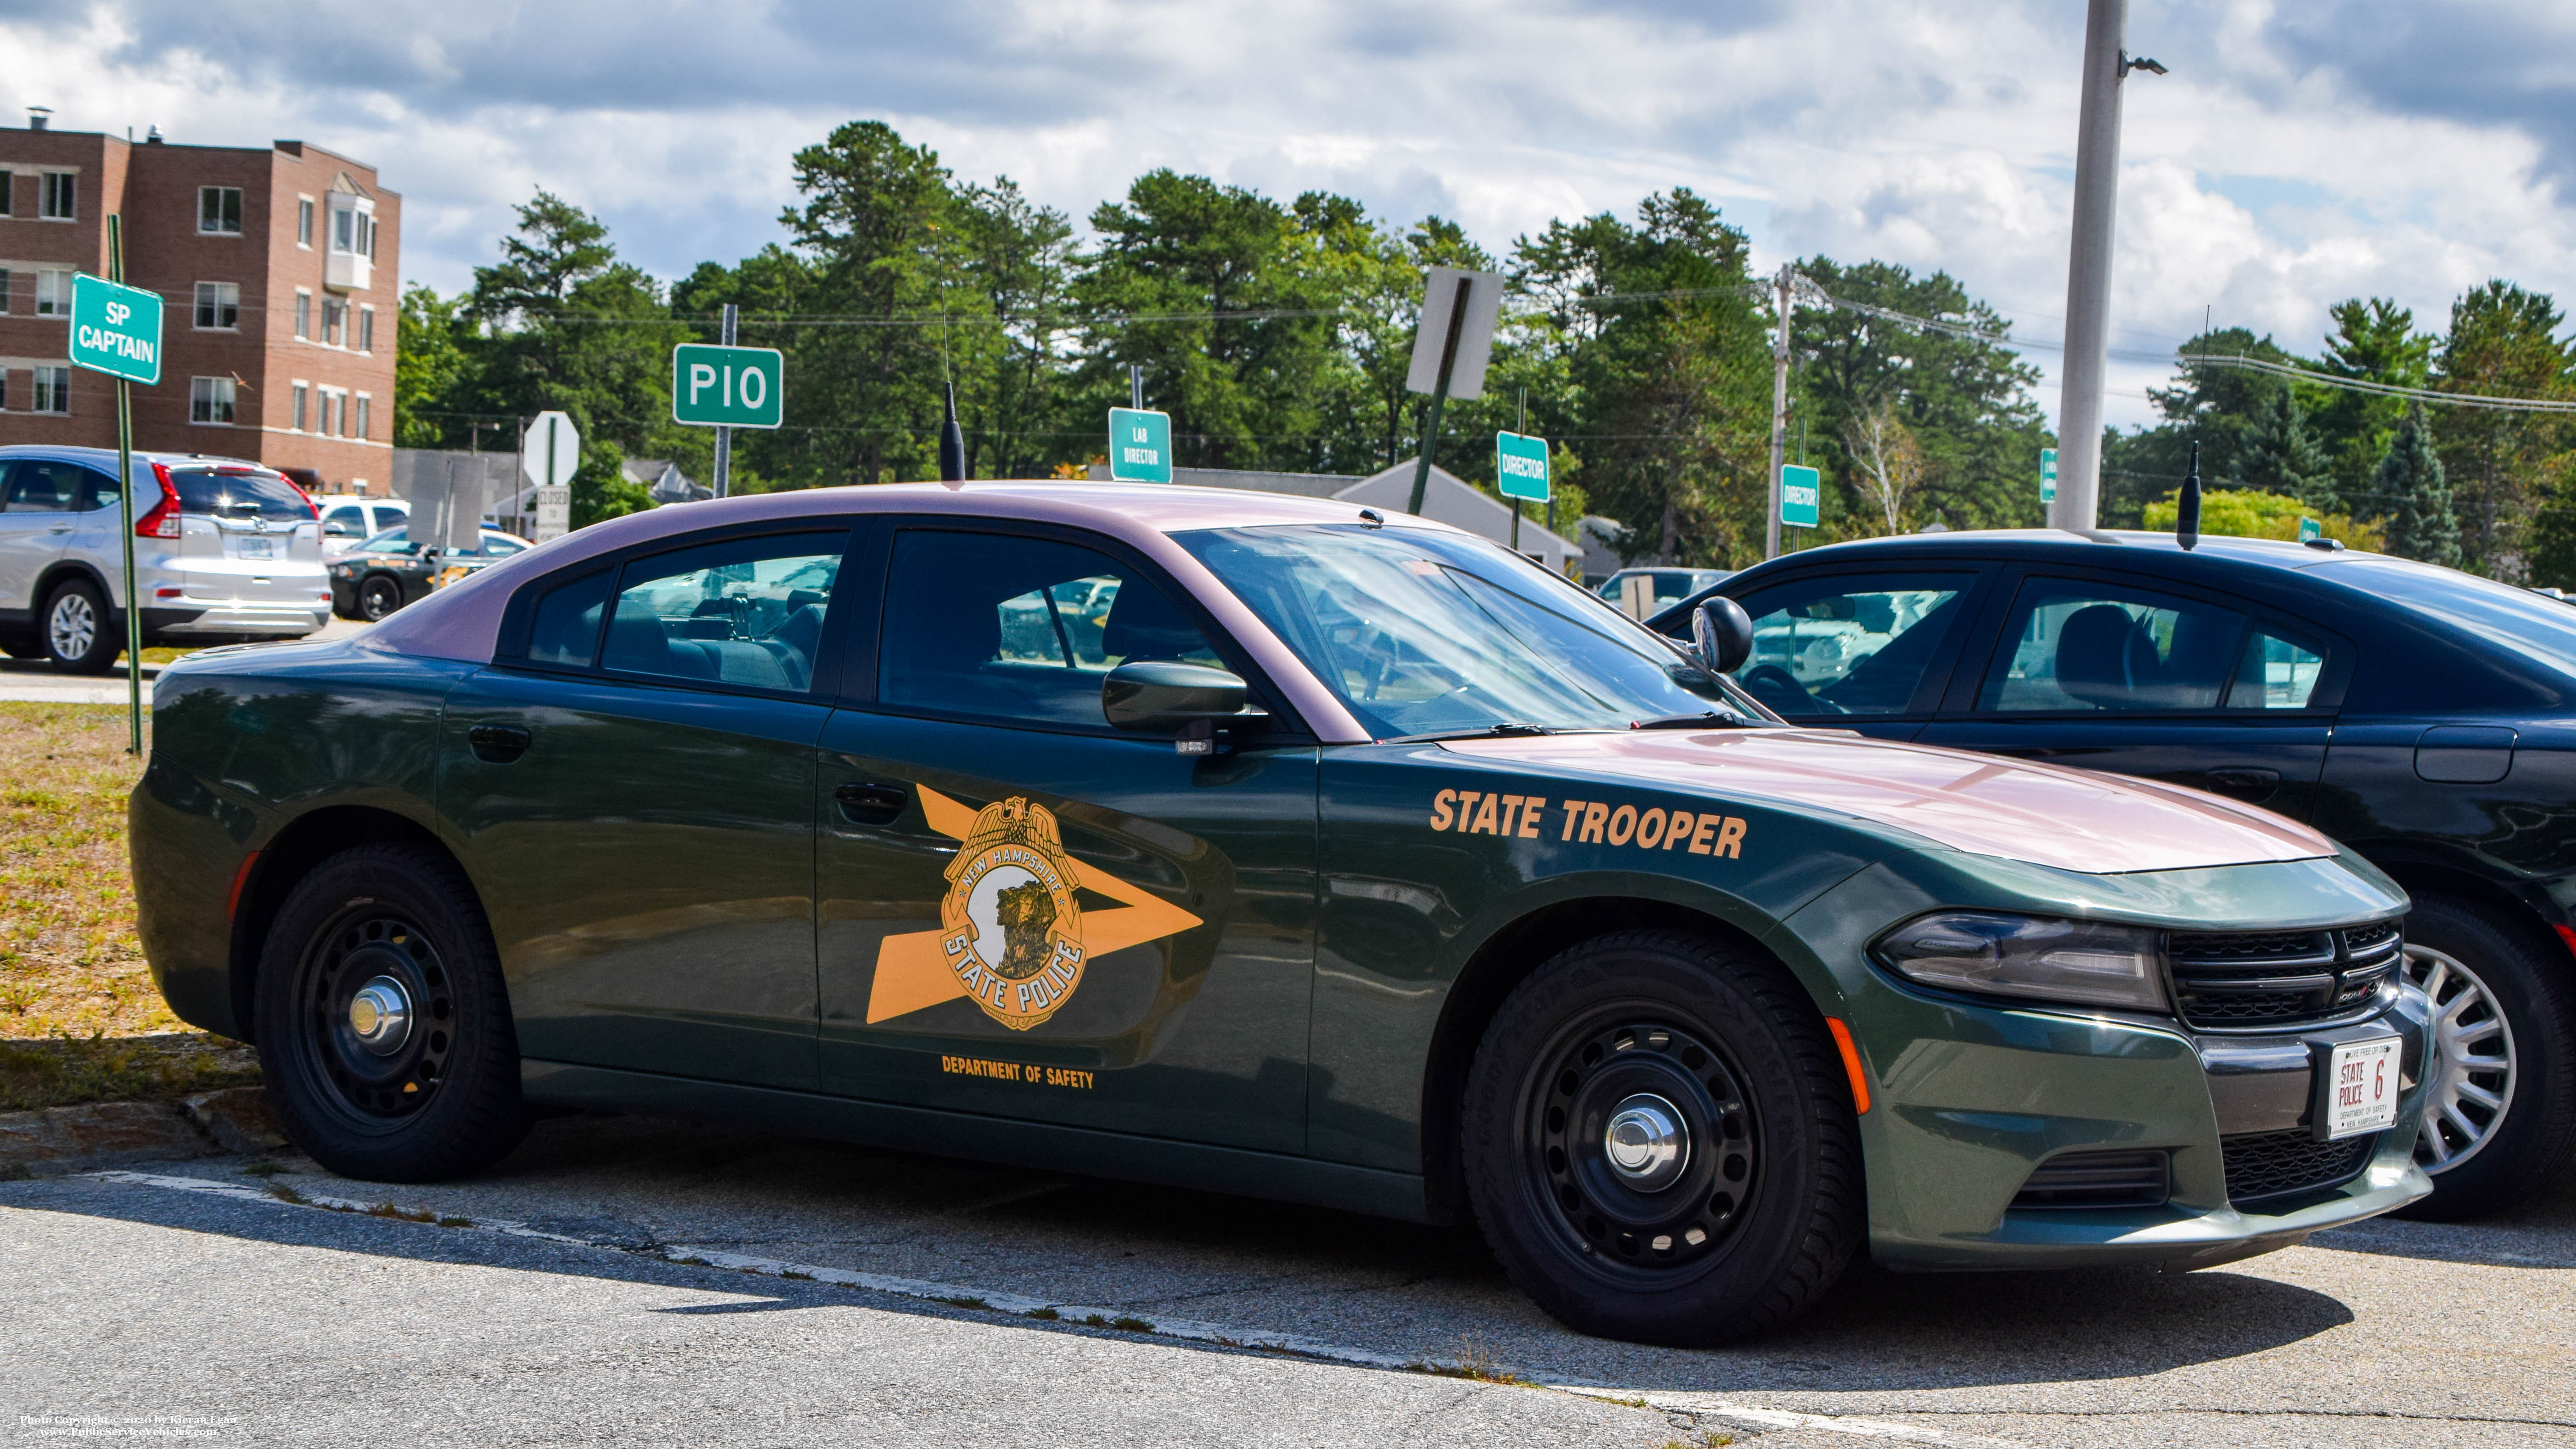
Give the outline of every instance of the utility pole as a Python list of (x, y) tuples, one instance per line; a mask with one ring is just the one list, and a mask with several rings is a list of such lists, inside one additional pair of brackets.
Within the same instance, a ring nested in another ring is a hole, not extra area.
[(1144, 399), (1141, 365), (1130, 363), (1128, 367), (1131, 397), (1131, 409), (1140, 411), (1144, 409)]
[(2098, 519), (2106, 359), (2120, 143), (2122, 90), (2125, 73), (2134, 68), (2164, 74), (2164, 67), (2152, 60), (2129, 61), (2123, 48), (2127, 0), (2089, 0), (2077, 145), (2065, 345), (2059, 423), (2059, 478), (2048, 521), (2056, 529), (2092, 530)]
[[(721, 499), (729, 496), (729, 487), (733, 429), (729, 426), (720, 425), (715, 428), (712, 491), (715, 498)], [(722, 304), (720, 330), (721, 344), (727, 347), (736, 346), (737, 340), (738, 304), (729, 302)]]
[(1776, 336), (1774, 345), (1775, 383), (1770, 437), (1766, 539), (1766, 558), (1777, 558), (1781, 551), (1785, 428), (1788, 409), (1788, 373), (1791, 354), (1791, 315), (1794, 272), (1792, 263), (1783, 262), (1775, 279)]

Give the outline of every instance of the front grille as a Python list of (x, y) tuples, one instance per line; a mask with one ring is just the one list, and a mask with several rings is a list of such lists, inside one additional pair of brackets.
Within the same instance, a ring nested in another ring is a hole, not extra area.
[(2173, 933), (2166, 943), (2178, 1011), (2195, 1028), (2222, 1031), (2265, 1031), (2301, 1029), (2367, 1010), (2397, 968), (2403, 952), (2398, 925), (2384, 922), (2335, 930), (2253, 933)]
[(2239, 1207), (2287, 1194), (2333, 1187), (2353, 1179), (2362, 1171), (2382, 1135), (2375, 1133), (2319, 1143), (2306, 1128), (2223, 1137), (2221, 1141), (2226, 1187), (2230, 1202)]
[(2169, 1198), (2169, 1155), (2163, 1149), (2069, 1153), (2048, 1160), (2035, 1169), (2011, 1204), (2012, 1209), (2072, 1209), (2148, 1207), (2163, 1205)]

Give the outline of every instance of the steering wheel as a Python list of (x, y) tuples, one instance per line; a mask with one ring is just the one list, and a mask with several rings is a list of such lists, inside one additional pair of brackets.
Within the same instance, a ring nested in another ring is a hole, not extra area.
[(1814, 695), (1788, 669), (1776, 664), (1762, 664), (1745, 671), (1738, 682), (1766, 707), (1783, 716), (1848, 713), (1843, 707)]

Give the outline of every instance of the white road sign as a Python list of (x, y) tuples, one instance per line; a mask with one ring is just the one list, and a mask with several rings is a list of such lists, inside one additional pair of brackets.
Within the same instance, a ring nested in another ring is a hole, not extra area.
[(1497, 322), (1504, 281), (1499, 274), (1434, 266), (1427, 272), (1425, 297), (1406, 384), (1408, 391), (1430, 393), (1438, 389), (1441, 363), (1462, 280), (1467, 282), (1464, 316), (1460, 318), (1455, 355), (1450, 369), (1447, 396), (1464, 400), (1480, 397)]
[(564, 536), (569, 530), (570, 489), (567, 484), (550, 487), (541, 486), (535, 489), (533, 498), (535, 521), (532, 542), (543, 543)]
[(561, 411), (540, 412), (530, 423), (523, 439), (520, 455), (522, 471), (528, 483), (541, 487), (569, 484), (578, 465), (580, 444), (579, 434), (572, 420)]

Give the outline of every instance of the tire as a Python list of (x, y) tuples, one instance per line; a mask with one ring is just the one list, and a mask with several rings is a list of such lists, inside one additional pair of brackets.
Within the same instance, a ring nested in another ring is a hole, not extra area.
[[(471, 1175), (505, 1156), (524, 1136), (529, 1118), (519, 1095), (519, 1056), (506, 993), (486, 918), (470, 886), (452, 863), (428, 848), (374, 844), (350, 849), (319, 864), (291, 891), (263, 946), (254, 998), (261, 1067), (285, 1134), (322, 1166), (347, 1178), (419, 1183)], [(406, 1027), (360, 1009), (358, 994), (392, 981), (395, 1004), (409, 1008)], [(372, 1024), (380, 1036), (373, 1045), (359, 1033)]]
[[(1466, 1187), (1480, 1227), (1514, 1281), (1548, 1313), (1579, 1332), (1687, 1348), (1756, 1336), (1786, 1322), (1836, 1281), (1861, 1240), (1865, 1196), (1857, 1127), (1840, 1059), (1811, 1000), (1782, 967), (1758, 954), (1678, 931), (1629, 931), (1601, 937), (1561, 952), (1514, 990), (1497, 1013), (1471, 1065), (1461, 1131)], [(1682, 1127), (1683, 1144), (1668, 1160), (1655, 1160), (1656, 1112)], [(1636, 1109), (1627, 1124), (1627, 1166), (1611, 1159), (1607, 1134)]]
[(403, 590), (399, 582), (390, 576), (379, 574), (368, 577), (359, 585), (355, 601), (356, 617), (367, 622), (379, 621), (403, 607)]
[(124, 644), (116, 622), (99, 587), (82, 578), (63, 582), (51, 592), (39, 616), (39, 629), (46, 654), (58, 671), (94, 675), (110, 671)]
[(2576, 966), (2566, 950), (2537, 936), (2527, 923), (2453, 897), (2419, 896), (2405, 924), (2408, 979), (2434, 993), (2435, 1042), (2427, 1065), (2434, 1089), (2415, 1154), (2435, 1182), (2434, 1194), (2400, 1211), (2402, 1216), (2445, 1221), (2474, 1217), (2514, 1206), (2548, 1182), (2576, 1144)]

